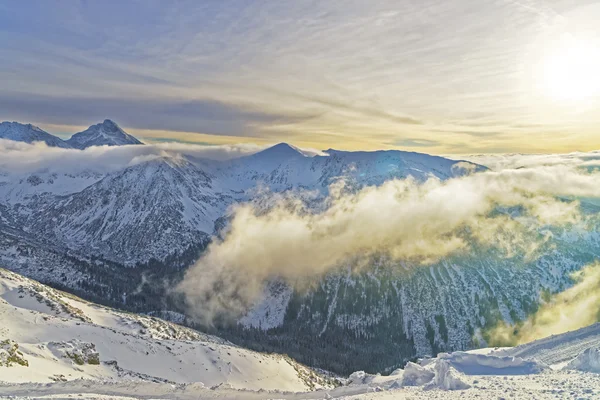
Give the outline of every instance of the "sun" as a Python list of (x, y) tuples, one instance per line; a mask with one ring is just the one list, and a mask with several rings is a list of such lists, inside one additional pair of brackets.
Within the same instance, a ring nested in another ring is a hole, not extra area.
[(575, 102), (589, 99), (600, 95), (600, 49), (596, 46), (580, 41), (569, 40), (563, 42), (552, 51), (543, 64), (543, 80), (546, 91), (554, 100)]

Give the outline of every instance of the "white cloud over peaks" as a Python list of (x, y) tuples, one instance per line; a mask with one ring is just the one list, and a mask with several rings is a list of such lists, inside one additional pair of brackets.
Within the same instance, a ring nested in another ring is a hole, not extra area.
[(178, 142), (145, 145), (117, 146), (112, 147), (106, 146), (91, 147), (83, 150), (48, 147), (45, 143), (39, 142), (31, 144), (0, 139), (0, 171), (15, 174), (36, 172), (42, 170), (49, 170), (53, 172), (70, 172), (86, 170), (98, 171), (103, 173), (110, 172), (138, 163), (153, 157), (171, 154), (180, 154), (200, 158), (216, 160), (225, 160), (252, 154), (261, 150), (265, 147), (251, 144), (223, 145), (200, 145), (177, 143)]
[[(279, 201), (266, 211), (251, 204), (240, 205), (234, 209), (230, 229), (223, 239), (212, 243), (205, 254), (189, 271), (178, 289), (185, 293), (191, 309), (199, 320), (210, 322), (217, 314), (239, 315), (260, 298), (265, 281), (278, 277), (291, 284), (327, 273), (343, 265), (363, 265), (372, 255), (383, 255), (396, 261), (405, 260), (425, 263), (479, 244), (497, 247), (508, 256), (521, 251), (532, 255), (538, 246), (551, 235), (548, 226), (562, 226), (582, 221), (577, 201), (561, 201), (557, 197), (600, 197), (600, 174), (568, 166), (554, 166), (490, 171), (444, 181), (431, 179), (421, 185), (411, 179), (390, 181), (379, 187), (367, 187), (352, 195), (336, 190), (326, 202), (328, 206), (317, 213), (294, 202)], [(511, 216), (493, 212), (499, 208), (520, 210)]]
[(509, 168), (529, 168), (538, 166), (561, 165), (566, 165), (586, 167), (596, 167), (600, 168), (600, 151), (593, 151), (589, 152), (577, 152), (562, 154), (485, 154), (462, 156), (463, 159), (484, 165), (494, 170), (499, 170)]

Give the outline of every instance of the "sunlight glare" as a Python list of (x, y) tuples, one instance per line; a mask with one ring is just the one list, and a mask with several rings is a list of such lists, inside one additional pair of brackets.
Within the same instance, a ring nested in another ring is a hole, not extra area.
[(584, 42), (577, 42), (573, 40), (569, 40), (558, 46), (546, 60), (544, 64), (544, 81), (546, 89), (549, 95), (556, 100), (567, 101), (581, 101), (600, 95), (600, 51), (597, 47)]

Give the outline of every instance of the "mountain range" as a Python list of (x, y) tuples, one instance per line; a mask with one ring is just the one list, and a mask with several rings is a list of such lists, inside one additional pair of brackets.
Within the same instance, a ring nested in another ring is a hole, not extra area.
[[(600, 256), (600, 235), (596, 232), (555, 231), (542, 256), (533, 260), (520, 253), (508, 259), (485, 247), (430, 263), (426, 268), (412, 268), (410, 263), (376, 259), (369, 268), (356, 274), (346, 268), (330, 273), (307, 290), (299, 290), (275, 279), (266, 286), (263, 299), (233, 325), (201, 327), (185, 316), (186, 309), (180, 298), (171, 293), (170, 287), (181, 279), (186, 268), (198, 259), (210, 241), (227, 226), (231, 206), (249, 202), (267, 208), (273, 194), (310, 193), (316, 203), (327, 195), (331, 185), (343, 179), (346, 190), (353, 191), (368, 186), (377, 186), (393, 179), (412, 178), (421, 183), (431, 177), (444, 180), (487, 170), (482, 165), (419, 153), (399, 151), (349, 152), (330, 149), (314, 155), (283, 142), (250, 155), (226, 160), (201, 159), (174, 152), (145, 158), (111, 172), (98, 172), (83, 166), (67, 172), (44, 168), (33, 172), (0, 171), (0, 266), (107, 305), (137, 312), (159, 312), (181, 316), (182, 323), (219, 334), (232, 341), (257, 350), (284, 352), (308, 365), (346, 374), (360, 368), (368, 372), (388, 372), (416, 357), (483, 346), (487, 343), (486, 330), (500, 321), (515, 322), (523, 319), (538, 307), (541, 292), (557, 292), (571, 285), (570, 274)], [(108, 119), (62, 143), (76, 149), (96, 145), (140, 144)], [(33, 142), (34, 127), (18, 124), (5, 139)]]

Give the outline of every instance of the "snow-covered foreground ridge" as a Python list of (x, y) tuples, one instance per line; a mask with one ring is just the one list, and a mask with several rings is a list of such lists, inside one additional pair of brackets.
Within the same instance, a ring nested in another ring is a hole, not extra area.
[(151, 317), (120, 312), (84, 301), (0, 268), (0, 398), (66, 398), (76, 395), (80, 398), (196, 399), (201, 398), (280, 399), (369, 398), (426, 399), (571, 398), (598, 398), (600, 394), (600, 324), (513, 348), (467, 352), (441, 353), (435, 358), (425, 358), (385, 376), (356, 372), (341, 386), (284, 356), (263, 354), (241, 348), (219, 339)]
[(105, 382), (137, 381), (142, 382), (158, 382), (171, 385), (193, 384), (198, 387), (224, 386), (237, 389), (307, 391), (322, 387), (332, 387), (332, 381), (282, 355), (260, 353), (243, 349), (223, 340), (152, 317), (121, 312), (81, 300), (0, 268), (0, 375), (0, 382), (4, 382), (0, 394), (11, 394), (11, 384), (30, 382), (44, 383), (83, 380)]

